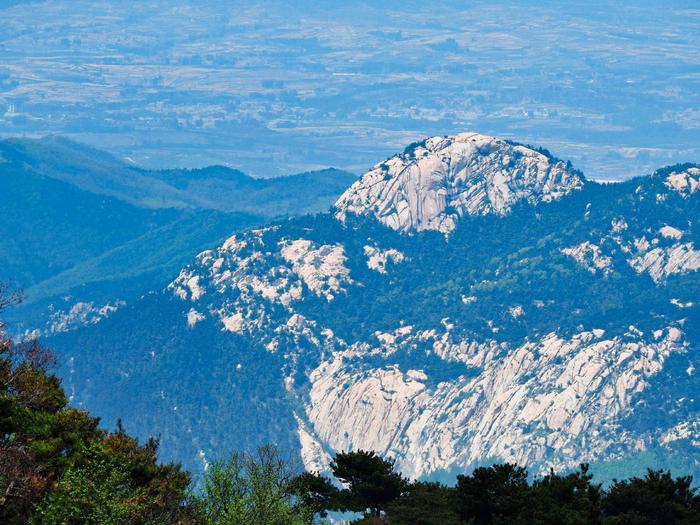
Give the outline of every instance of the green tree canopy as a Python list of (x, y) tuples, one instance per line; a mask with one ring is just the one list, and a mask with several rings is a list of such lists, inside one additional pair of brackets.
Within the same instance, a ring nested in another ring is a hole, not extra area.
[(615, 481), (605, 493), (602, 503), (603, 525), (659, 525), (672, 524), (687, 525), (700, 523), (700, 496), (697, 490), (692, 488), (692, 477), (673, 478), (669, 472), (649, 470), (643, 478), (635, 477), (628, 480)]
[(347, 510), (363, 512), (369, 509), (373, 515), (380, 516), (387, 504), (401, 495), (408, 486), (407, 480), (399, 473), (394, 470), (394, 461), (382, 458), (373, 452), (359, 451), (338, 453), (330, 465), (333, 476), (348, 487), (339, 493), (340, 506), (342, 510)]
[(392, 525), (458, 525), (462, 523), (457, 510), (455, 489), (438, 483), (417, 482), (410, 485), (403, 494), (387, 505), (386, 512), (386, 521)]
[(311, 522), (314, 513), (304, 506), (303, 501), (294, 496), (294, 474), (289, 462), (285, 461), (275, 447), (263, 446), (253, 453), (234, 453), (224, 461), (215, 461), (208, 469), (205, 476), (203, 490), (193, 498), (198, 522), (202, 525), (303, 525)]
[[(160, 524), (184, 524), (190, 522), (187, 501), (187, 490), (190, 480), (189, 474), (172, 464), (160, 465), (157, 460), (157, 442), (152, 439), (143, 447), (120, 428), (117, 432), (107, 432), (99, 428), (99, 419), (90, 416), (87, 412), (70, 407), (58, 377), (50, 372), (56, 358), (36, 340), (15, 344), (4, 333), (0, 322), (0, 522), (4, 525), (24, 525), (28, 523), (45, 525)], [(0, 310), (9, 303), (0, 285)]]
[(507, 523), (525, 508), (528, 488), (527, 473), (526, 469), (510, 464), (502, 464), (478, 468), (469, 476), (457, 475), (457, 503), (462, 520), (477, 525), (490, 525), (496, 523)]

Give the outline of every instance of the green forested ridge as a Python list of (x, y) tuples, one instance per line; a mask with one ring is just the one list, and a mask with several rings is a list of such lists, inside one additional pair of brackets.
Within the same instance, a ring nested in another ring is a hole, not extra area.
[(196, 169), (146, 170), (118, 159), (107, 153), (57, 136), (48, 136), (41, 139), (7, 139), (0, 142), (0, 166), (3, 176), (23, 176), (27, 173), (36, 173), (53, 180), (60, 181), (88, 193), (112, 197), (137, 207), (150, 208), (182, 208), (211, 209), (227, 212), (247, 212), (269, 218), (325, 210), (345, 188), (355, 180), (355, 175), (340, 170), (330, 169), (274, 178), (253, 178), (237, 170), (224, 166), (214, 166)]
[(26, 301), (7, 315), (15, 331), (44, 327), (48, 311), (68, 309), (77, 302), (94, 301), (98, 306), (117, 299), (130, 300), (147, 291), (161, 287), (196, 253), (215, 246), (234, 232), (272, 218), (325, 210), (355, 178), (352, 174), (333, 169), (269, 179), (255, 179), (233, 169), (221, 166), (190, 170), (146, 170), (135, 167), (104, 152), (58, 137), (48, 137), (41, 139), (8, 139), (0, 142), (0, 201), (5, 217), (0, 224), (0, 275), (24, 288)]

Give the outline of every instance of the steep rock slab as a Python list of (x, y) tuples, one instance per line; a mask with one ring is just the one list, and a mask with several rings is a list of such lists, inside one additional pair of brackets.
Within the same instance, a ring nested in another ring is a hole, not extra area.
[[(670, 353), (684, 351), (681, 332), (672, 326), (646, 335), (631, 326), (629, 333), (607, 337), (603, 330), (582, 332), (567, 338), (552, 333), (514, 348), (491, 340), (480, 343), (424, 331), (413, 334), (382, 334), (380, 346), (357, 344), (335, 353), (312, 373), (307, 414), (316, 436), (332, 450), (371, 449), (396, 458), (401, 470), (415, 477), (456, 467), (467, 468), (487, 458), (498, 458), (519, 464), (574, 467), (579, 461), (592, 461), (615, 450), (633, 451), (642, 446), (619, 426), (619, 416), (629, 411), (632, 397), (646, 388), (651, 377), (660, 371)], [(444, 360), (464, 362), (474, 372), (431, 384), (429, 375), (420, 369), (403, 370), (394, 364), (366, 369), (360, 365), (368, 356), (389, 355), (420, 341), (430, 341)], [(305, 460), (309, 466), (322, 463), (325, 453), (312, 454), (308, 443)]]
[(455, 228), (460, 217), (467, 215), (506, 214), (515, 203), (524, 200), (533, 204), (555, 200), (582, 187), (584, 180), (580, 173), (572, 169), (571, 165), (538, 151), (494, 137), (473, 133), (463, 133), (455, 136), (430, 138), (377, 165), (349, 188), (336, 203), (336, 216), (343, 221), (348, 214), (372, 215), (385, 225), (399, 231), (436, 230), (447, 234)]

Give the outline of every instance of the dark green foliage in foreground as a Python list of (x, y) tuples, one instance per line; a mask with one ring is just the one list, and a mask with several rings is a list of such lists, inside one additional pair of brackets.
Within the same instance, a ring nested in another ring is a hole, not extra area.
[(140, 446), (122, 430), (91, 442), (79, 450), (57, 483), (35, 509), (31, 522), (44, 525), (59, 525), (84, 523), (104, 525), (115, 525), (145, 523), (191, 523), (186, 503), (186, 489), (189, 483), (189, 475), (173, 465), (158, 465), (156, 456), (157, 442), (151, 441), (144, 446)]
[(345, 488), (337, 489), (330, 480), (320, 475), (305, 473), (298, 477), (295, 484), (297, 493), (306, 505), (322, 515), (329, 510), (339, 511), (368, 512), (371, 516), (380, 517), (388, 504), (403, 494), (409, 487), (408, 481), (399, 473), (394, 470), (394, 462), (380, 457), (373, 452), (360, 451), (338, 453), (330, 466), (333, 476)]
[(338, 453), (331, 464), (332, 475), (348, 488), (339, 492), (338, 497), (343, 510), (364, 511), (369, 508), (374, 515), (379, 516), (387, 503), (397, 498), (405, 490), (408, 485), (407, 481), (398, 473), (394, 471), (394, 462), (383, 459), (372, 452), (366, 452), (361, 450), (356, 452)]
[[(426, 525), (661, 525), (673, 524), (687, 525), (700, 523), (700, 494), (691, 487), (692, 479), (688, 477), (672, 478), (669, 472), (649, 470), (646, 477), (614, 482), (607, 490), (594, 482), (586, 464), (576, 471), (562, 476), (554, 472), (530, 482), (526, 469), (508, 463), (478, 468), (469, 475), (458, 475), (456, 486), (451, 487), (436, 483), (417, 482), (408, 483), (397, 473), (384, 470), (394, 465), (369, 452), (360, 452), (338, 454), (331, 466), (334, 476), (345, 483), (344, 489), (334, 488), (329, 480), (319, 475), (303, 474), (297, 487), (303, 500), (315, 511), (321, 513), (332, 510), (353, 510), (365, 513), (355, 524)], [(382, 500), (381, 512), (366, 499), (358, 488), (380, 478), (388, 481), (371, 492), (376, 501)], [(354, 479), (350, 482), (337, 474), (345, 472), (343, 465), (360, 465), (371, 464), (372, 468), (352, 468)]]
[(680, 523), (685, 524), (700, 523), (700, 496), (697, 490), (691, 489), (692, 477), (681, 477), (673, 479), (668, 472), (650, 470), (644, 478), (637, 477), (626, 480), (614, 482), (602, 503), (602, 508), (606, 525), (618, 525), (631, 523), (638, 524), (661, 524)]
[(429, 525), (456, 525), (461, 523), (457, 505), (456, 491), (437, 483), (417, 482), (410, 485), (402, 495), (387, 506), (387, 514), (392, 525), (412, 525), (418, 523)]
[(339, 505), (337, 504), (339, 490), (332, 481), (325, 477), (314, 473), (304, 472), (295, 478), (293, 485), (293, 489), (306, 508), (310, 509), (313, 513), (325, 518), (328, 510), (336, 510)]
[[(174, 464), (158, 464), (156, 455), (157, 441), (151, 440), (143, 447), (121, 429), (112, 433), (97, 428), (99, 420), (80, 410), (69, 407), (59, 379), (50, 373), (54, 356), (37, 342), (16, 345), (3, 336), (0, 323), (0, 523), (7, 525), (22, 525), (29, 523), (38, 525), (109, 524), (188, 523), (187, 492), (191, 477)], [(0, 310), (3, 304), (0, 289)]]
[(529, 484), (527, 470), (507, 463), (486, 468), (478, 468), (469, 476), (457, 476), (456, 499), (459, 513), (463, 521), (477, 525), (501, 523), (581, 524), (596, 523), (600, 520), (600, 511), (601, 487), (593, 483), (587, 465), (582, 465), (580, 470), (564, 476), (557, 475), (553, 472)]
[(510, 520), (514, 519), (525, 505), (525, 496), (528, 490), (527, 473), (525, 469), (508, 464), (484, 468), (477, 468), (470, 477), (461, 475), (457, 477), (457, 504), (460, 516), (466, 521), (471, 521), (476, 525), (484, 525), (500, 521), (504, 519)]

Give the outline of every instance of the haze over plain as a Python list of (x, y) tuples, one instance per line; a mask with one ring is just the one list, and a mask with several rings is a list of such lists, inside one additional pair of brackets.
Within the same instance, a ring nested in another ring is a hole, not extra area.
[(696, 159), (700, 152), (700, 10), (695, 2), (604, 2), (417, 2), (319, 2), (109, 1), (21, 1), (3, 2), (0, 36), (0, 130), (2, 136), (61, 134), (109, 151), (145, 167), (197, 167), (221, 162), (256, 176), (280, 175), (332, 166), (358, 173), (415, 140), (469, 129), (546, 146), (593, 178), (623, 179), (650, 172), (660, 166)]

